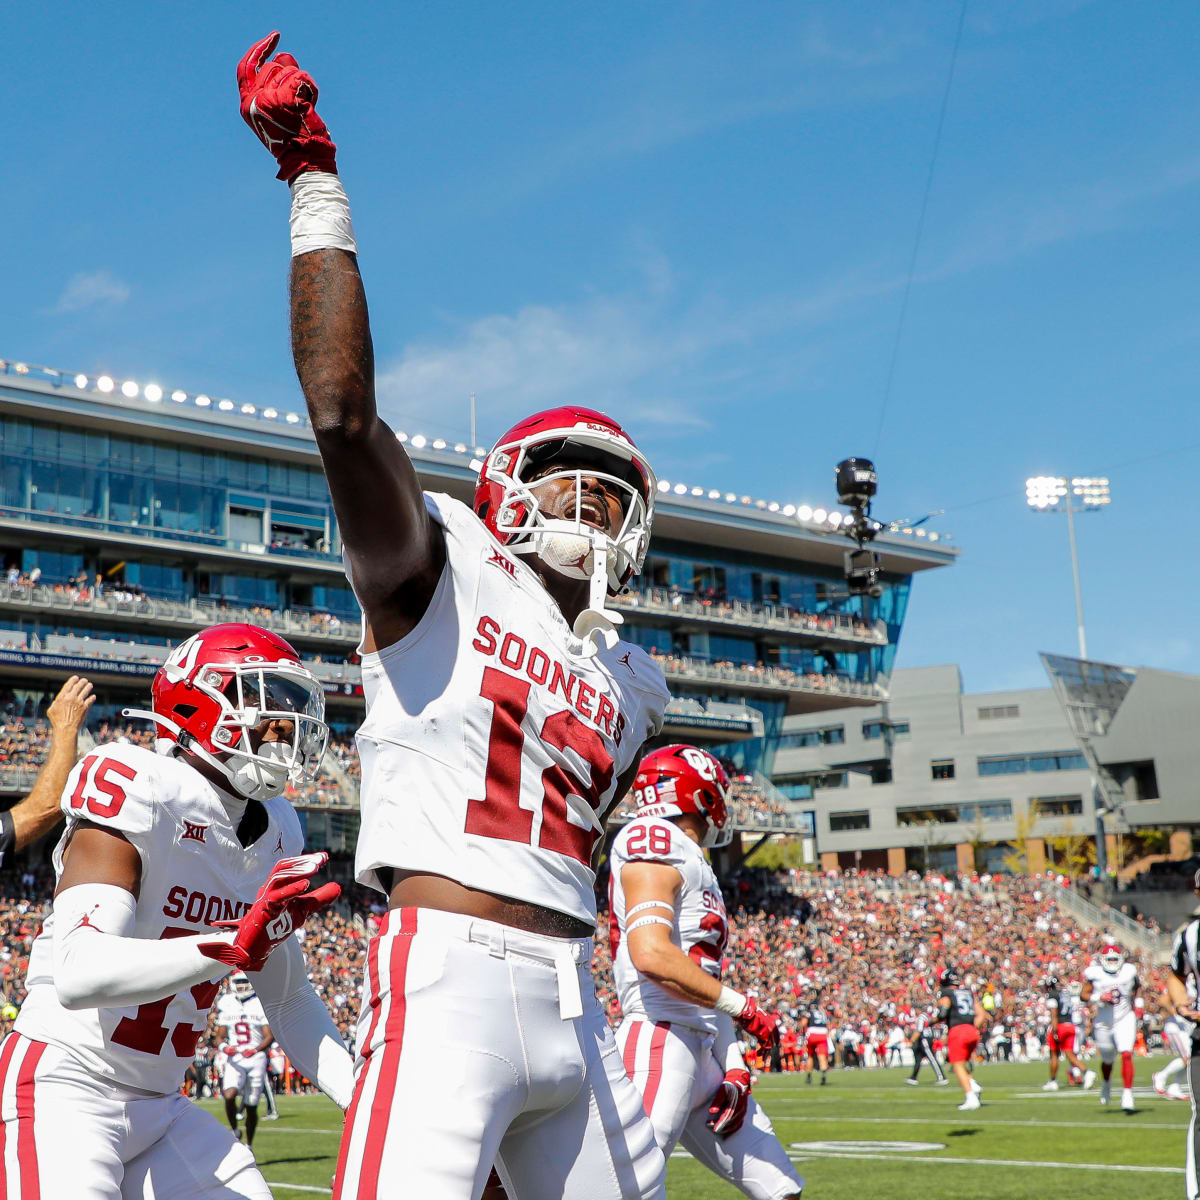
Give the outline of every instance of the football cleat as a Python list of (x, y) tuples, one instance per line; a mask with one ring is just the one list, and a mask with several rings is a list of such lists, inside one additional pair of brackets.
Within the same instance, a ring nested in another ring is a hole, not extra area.
[(1165, 1094), (1170, 1098), (1183, 1101), (1187, 1101), (1191, 1098), (1178, 1083), (1172, 1082), (1167, 1088)]
[(981, 1103), (978, 1094), (972, 1091), (965, 1099), (964, 1102), (957, 1107), (959, 1111), (971, 1111), (981, 1108)]
[(1048, 1092), (1053, 1092), (1059, 1090), (1059, 1085), (1056, 1079), (1050, 1079), (1043, 1085), (1041, 1090)]
[(981, 1093), (983, 1089), (976, 1079), (971, 1078), (970, 1083), (971, 1093), (977, 1096)]
[(919, 1086), (919, 1080), (909, 1077), (904, 1080), (904, 1083), (910, 1086)]
[(1096, 1073), (1090, 1069), (1085, 1071), (1081, 1086), (1083, 1090), (1088, 1090), (1093, 1086), (1096, 1080)]
[(1121, 1106), (1124, 1112), (1131, 1112), (1135, 1111), (1133, 1092), (1131, 1088), (1124, 1088), (1122, 1092)]
[(1167, 1092), (1164, 1077), (1164, 1073), (1158, 1072), (1152, 1076), (1152, 1081), (1154, 1089), (1159, 1096), (1166, 1096)]

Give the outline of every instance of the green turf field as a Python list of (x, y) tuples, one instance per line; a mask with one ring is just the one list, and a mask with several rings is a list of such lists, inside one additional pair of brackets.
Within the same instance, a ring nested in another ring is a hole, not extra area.
[[(1091, 1200), (1177, 1200), (1183, 1193), (1184, 1138), (1190, 1106), (1157, 1097), (1150, 1088), (1150, 1073), (1164, 1061), (1138, 1059), (1137, 1113), (1125, 1115), (1118, 1105), (1101, 1108), (1097, 1089), (1044, 1094), (1039, 1090), (1046, 1077), (1045, 1065), (979, 1067), (984, 1108), (961, 1115), (954, 1107), (962, 1099), (956, 1085), (935, 1088), (926, 1076), (919, 1089), (903, 1085), (906, 1070), (831, 1072), (827, 1088), (805, 1087), (803, 1076), (761, 1077), (754, 1092), (770, 1114), (783, 1144), (798, 1144), (792, 1152), (806, 1181), (805, 1200), (975, 1200), (1086, 1196)], [(320, 1097), (281, 1098), (278, 1122), (260, 1123), (254, 1151), (279, 1200), (295, 1200), (304, 1195), (328, 1195), (341, 1121), (335, 1106)], [(668, 1165), (669, 1200), (731, 1200), (741, 1194), (683, 1155)]]

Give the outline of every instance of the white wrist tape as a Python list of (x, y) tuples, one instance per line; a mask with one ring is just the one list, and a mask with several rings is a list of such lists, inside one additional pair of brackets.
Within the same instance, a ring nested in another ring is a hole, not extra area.
[(658, 924), (674, 930), (674, 922), (663, 917), (655, 916), (644, 916), (639, 918), (627, 926), (626, 935), (641, 927)]
[(59, 1001), (67, 1010), (134, 1006), (164, 998), (202, 982), (220, 980), (232, 968), (202, 954), (200, 944), (233, 939), (230, 933), (157, 940), (127, 936), (135, 927), (136, 900), (127, 890), (111, 885), (90, 883), (73, 886), (58, 895), (53, 904), (53, 960), (54, 982)]
[(627, 920), (640, 912), (650, 909), (655, 909), (659, 908), (674, 912), (674, 905), (665, 901), (654, 901), (652, 900), (640, 903), (627, 910), (625, 915)]
[(292, 197), (290, 220), (292, 257), (321, 249), (339, 249), (357, 254), (348, 198), (339, 176), (325, 172), (305, 171), (290, 184)]
[(726, 1074), (733, 1070), (747, 1070), (746, 1064), (738, 1045), (738, 1034), (728, 1014), (719, 1014), (716, 1019), (716, 1029), (712, 1051), (718, 1062), (722, 1064)]
[(746, 1004), (746, 996), (733, 989), (723, 985), (719, 996), (713, 1007), (717, 1011), (728, 1015), (736, 1019), (742, 1014)]

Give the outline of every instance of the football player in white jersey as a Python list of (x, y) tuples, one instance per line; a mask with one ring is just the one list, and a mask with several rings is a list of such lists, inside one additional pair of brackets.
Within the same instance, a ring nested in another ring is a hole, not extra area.
[(258, 1120), (258, 1105), (269, 1085), (267, 1078), (268, 1052), (274, 1039), (266, 1014), (249, 978), (244, 972), (237, 971), (229, 978), (230, 988), (218, 999), (217, 1018), (225, 1061), (222, 1080), (222, 1091), (227, 1119), (234, 1134), (240, 1140), (238, 1101), (242, 1100), (246, 1144), (252, 1147)]
[(661, 669), (643, 650), (618, 638), (619, 615), (608, 602), (642, 567), (657, 484), (648, 462), (617, 423), (592, 409), (559, 408), (531, 417), (503, 436), (482, 461), (473, 509), (443, 494), (424, 494), (402, 443), (378, 415), (367, 309), (346, 195), (336, 173), (334, 146), (315, 108), (316, 85), (271, 34), (249, 50), (237, 68), (242, 115), (276, 159), (292, 195), (291, 325), (294, 360), (334, 504), (350, 579), (364, 613), (362, 674), (368, 714), (357, 738), (363, 777), (355, 878), (387, 895), (391, 911), (369, 951), (358, 1035), (356, 1092), (343, 1135), (334, 1190), (336, 1199), (399, 1194), (478, 1200), (495, 1159), (501, 1180), (523, 1200), (609, 1200), (663, 1196), (664, 1162), (595, 996), (589, 969), (595, 914), (593, 855), (606, 815), (634, 779), (642, 745), (660, 729), (668, 696)]
[(344, 1107), (352, 1087), (352, 1065), (326, 1009), (307, 980), (303, 955), (290, 932), (339, 893), (336, 883), (307, 891), (326, 854), (303, 855), (298, 817), (278, 791), (316, 771), (327, 739), (322, 688), (284, 640), (252, 625), (221, 625), (196, 635), (171, 653), (152, 681), (153, 713), (160, 730), (156, 751), (125, 743), (100, 744), (74, 768), (62, 796), (66, 827), (52, 857), (58, 879), (52, 908), (33, 944), (27, 975), (28, 994), (12, 1032), (0, 1045), (0, 1190), (5, 1200), (38, 1196), (115, 1200), (121, 1197), (203, 1200), (271, 1195), (247, 1148), (179, 1092), (222, 979), (235, 967), (252, 973), (273, 1027), (294, 1058)]
[(1174, 1078), (1186, 1071), (1191, 1054), (1192, 1040), (1197, 1027), (1194, 1022), (1179, 1014), (1180, 1007), (1193, 1012), (1196, 1005), (1195, 984), (1189, 977), (1186, 981), (1187, 1005), (1176, 1006), (1167, 992), (1161, 996), (1161, 1002), (1168, 1014), (1163, 1022), (1162, 1035), (1164, 1044), (1174, 1056), (1166, 1066), (1152, 1076), (1154, 1089), (1158, 1095), (1180, 1100), (1189, 1100), (1189, 1095)]
[(1101, 1060), (1102, 1081), (1100, 1099), (1102, 1106), (1110, 1103), (1111, 1079), (1115, 1055), (1120, 1054), (1122, 1079), (1122, 1107), (1126, 1112), (1135, 1110), (1133, 1094), (1134, 1073), (1133, 1052), (1137, 1028), (1133, 1001), (1140, 987), (1135, 966), (1126, 961), (1124, 951), (1114, 939), (1110, 938), (1102, 945), (1097, 959), (1085, 968), (1083, 985), (1080, 994), (1081, 1001), (1094, 1005), (1093, 1034)]
[(720, 887), (703, 848), (723, 843), (729, 777), (711, 753), (693, 746), (672, 745), (655, 750), (642, 761), (634, 786), (638, 812), (616, 837), (611, 851), (610, 932), (614, 977), (623, 1016), (616, 1036), (627, 1072), (638, 1087), (661, 1149), (668, 1157), (679, 1141), (700, 1162), (755, 1200), (782, 1200), (800, 1195), (805, 1182), (795, 1172), (766, 1115), (750, 1093), (751, 1078), (737, 1045), (734, 1021), (766, 1047), (778, 1038), (778, 1018), (720, 981), (727, 932), (726, 912)]

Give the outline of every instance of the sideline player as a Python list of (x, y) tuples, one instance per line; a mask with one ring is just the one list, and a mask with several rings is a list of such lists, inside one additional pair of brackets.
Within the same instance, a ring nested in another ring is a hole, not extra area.
[(811, 1086), (813, 1079), (814, 1063), (820, 1070), (820, 1086), (826, 1086), (826, 1079), (829, 1063), (829, 1018), (826, 1011), (821, 1005), (821, 996), (815, 993), (810, 999), (807, 1007), (802, 1016), (802, 1032), (808, 1059), (808, 1067), (806, 1075), (806, 1084)]
[[(1193, 1025), (1193, 1040), (1190, 1049), (1187, 1071), (1191, 1101), (1191, 1116), (1188, 1130), (1185, 1163), (1185, 1193), (1188, 1200), (1200, 1200), (1200, 1125), (1197, 1108), (1200, 1103), (1200, 1058), (1195, 1040), (1196, 1031), (1200, 1029), (1200, 1012), (1193, 997), (1200, 994), (1200, 919), (1192, 919), (1175, 937), (1167, 982), (1168, 995), (1174, 1014)], [(1200, 869), (1193, 878), (1193, 889), (1200, 898)]]
[(981, 1107), (981, 1086), (968, 1071), (971, 1056), (979, 1043), (981, 1029), (986, 1020), (986, 1013), (972, 989), (963, 985), (958, 972), (952, 968), (946, 968), (942, 973), (939, 981), (941, 989), (937, 1004), (937, 1019), (947, 1025), (947, 1058), (964, 1094), (964, 1102), (958, 1106), (959, 1111), (970, 1111)]
[(1044, 984), (1050, 1016), (1050, 1023), (1047, 1031), (1046, 1042), (1049, 1052), (1049, 1080), (1042, 1086), (1044, 1091), (1058, 1091), (1057, 1074), (1060, 1054), (1065, 1055), (1069, 1063), (1068, 1079), (1070, 1084), (1081, 1086), (1085, 1091), (1094, 1084), (1096, 1076), (1094, 1071), (1085, 1068), (1075, 1050), (1076, 1025), (1072, 1019), (1074, 999), (1068, 990), (1063, 988), (1057, 976), (1050, 976)]
[(160, 728), (156, 751), (122, 742), (99, 745), (72, 770), (61, 802), (68, 824), (53, 854), (57, 883), (52, 909), (33, 944), (27, 975), (28, 995), (13, 1030), (0, 1046), (0, 1111), (8, 1197), (82, 1197), (99, 1200), (128, 1196), (199, 1200), (270, 1196), (250, 1152), (179, 1090), (222, 979), (234, 966), (252, 972), (278, 1037), (338, 1103), (348, 1103), (352, 1065), (326, 1009), (312, 989), (292, 929), (339, 894), (336, 883), (306, 891), (326, 854), (303, 855), (298, 818), (279, 790), (315, 773), (327, 740), (322, 689), (285, 641), (255, 626), (221, 625), (197, 634), (172, 651), (152, 681), (153, 717)]
[(51, 728), (51, 737), (47, 755), (30, 794), (0, 814), (0, 865), (9, 852), (20, 850), (52, 830), (62, 819), (60, 797), (67, 778), (76, 760), (79, 731), (95, 699), (90, 681), (85, 678), (72, 675), (64, 683), (45, 713)]
[(1085, 1004), (1094, 1002), (1093, 1035), (1100, 1055), (1102, 1080), (1100, 1099), (1102, 1106), (1110, 1103), (1111, 1079), (1115, 1055), (1120, 1054), (1123, 1091), (1121, 1103), (1124, 1112), (1135, 1111), (1133, 1092), (1134, 1074), (1133, 1051), (1137, 1027), (1133, 1004), (1140, 986), (1134, 965), (1126, 961), (1123, 949), (1112, 937), (1102, 945), (1098, 958), (1086, 967), (1080, 997)]
[(736, 1021), (766, 1048), (778, 1037), (778, 1017), (760, 1010), (755, 1001), (720, 982), (727, 931), (726, 912), (719, 884), (703, 848), (719, 844), (726, 824), (727, 773), (714, 756), (694, 746), (671, 745), (654, 751), (642, 761), (633, 789), (638, 812), (616, 837), (611, 851), (610, 930), (614, 978), (623, 1015), (617, 1036), (626, 1070), (640, 1091), (660, 1149), (669, 1156), (678, 1141), (700, 1162), (755, 1200), (777, 1200), (799, 1196), (804, 1185), (776, 1137), (770, 1120), (750, 1094), (751, 1077), (738, 1049), (732, 1022)]
[[(1169, 994), (1163, 998), (1163, 1004), (1169, 1013), (1163, 1023), (1162, 1034), (1164, 1043), (1174, 1054), (1172, 1060), (1161, 1070), (1153, 1075), (1153, 1085), (1158, 1095), (1180, 1100), (1187, 1100), (1189, 1096), (1174, 1079), (1176, 1075), (1186, 1071), (1191, 1054), (1192, 1043), (1196, 1025), (1181, 1015), (1170, 998)], [(1186, 1008), (1193, 1011), (1196, 1007), (1194, 984), (1188, 986), (1188, 991)]]
[(920, 1068), (923, 1062), (928, 1061), (935, 1075), (935, 1085), (942, 1086), (947, 1085), (949, 1081), (931, 1044), (930, 1031), (934, 1015), (934, 1009), (923, 1009), (916, 1005), (911, 1029), (910, 1044), (913, 1056), (913, 1067), (912, 1074), (904, 1080), (907, 1085), (918, 1086)]
[(362, 823), (356, 850), (356, 879), (388, 895), (390, 911), (369, 951), (357, 1045), (357, 1085), (340, 1148), (334, 1195), (341, 1200), (387, 1193), (476, 1200), (495, 1160), (503, 1184), (523, 1200), (597, 1200), (662, 1196), (665, 1165), (594, 994), (589, 968), (595, 913), (593, 852), (607, 814), (632, 782), (643, 745), (661, 726), (668, 695), (661, 670), (642, 649), (620, 640), (609, 599), (642, 568), (657, 485), (649, 464), (618, 424), (592, 409), (559, 408), (528, 418), (502, 437), (481, 465), (473, 510), (444, 494), (425, 494), (403, 447), (377, 413), (370, 331), (346, 195), (336, 174), (334, 145), (315, 110), (316, 86), (287, 53), (267, 61), (279, 41), (274, 33), (248, 50), (237, 70), (242, 116), (274, 156), (292, 192), (291, 320), (293, 355), (338, 520), (349, 576), (364, 613), (362, 673), (368, 715), (356, 739), (362, 764)]
[(244, 1115), (246, 1144), (252, 1147), (258, 1121), (258, 1105), (269, 1085), (267, 1078), (267, 1055), (274, 1039), (260, 1000), (255, 996), (253, 984), (244, 972), (235, 971), (230, 978), (230, 989), (221, 996), (217, 1006), (217, 1020), (220, 1026), (220, 1036), (226, 1060), (223, 1073), (222, 1087), (226, 1116), (232, 1131), (240, 1142), (242, 1135), (238, 1127), (238, 1100), (242, 1101)]

